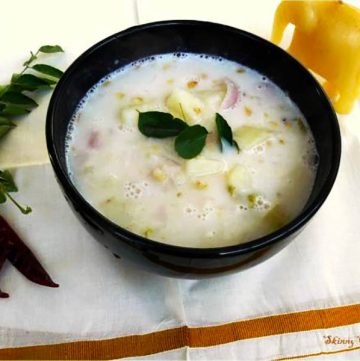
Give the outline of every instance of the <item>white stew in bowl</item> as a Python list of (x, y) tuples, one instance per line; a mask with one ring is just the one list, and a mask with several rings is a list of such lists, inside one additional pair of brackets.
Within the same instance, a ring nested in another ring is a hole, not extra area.
[[(275, 231), (296, 217), (306, 204), (313, 186), (319, 160), (312, 133), (302, 113), (286, 94), (268, 78), (245, 66), (222, 58), (192, 54), (166, 54), (145, 59), (124, 67), (108, 75), (89, 91), (79, 105), (69, 125), (66, 150), (68, 170), (77, 189), (90, 204), (106, 217), (123, 228), (149, 239), (163, 243), (185, 247), (207, 248), (228, 246), (250, 241)], [(153, 128), (147, 127), (148, 134), (143, 133), (140, 122), (155, 118), (157, 135), (151, 136)], [(201, 136), (195, 130), (202, 130)]]

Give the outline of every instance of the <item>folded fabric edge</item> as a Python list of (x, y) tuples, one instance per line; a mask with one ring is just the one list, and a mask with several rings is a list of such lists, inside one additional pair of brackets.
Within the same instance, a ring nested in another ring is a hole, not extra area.
[[(145, 334), (125, 336), (111, 339), (93, 340), (87, 340), (49, 345), (42, 345), (21, 347), (0, 349), (0, 359), (17, 360), (22, 359), (35, 360), (53, 360), (57, 359), (70, 360), (77, 360), (116, 359), (128, 357), (139, 357), (177, 349), (184, 347), (197, 348), (215, 346), (248, 339), (321, 329), (333, 328), (360, 323), (360, 304), (345, 306), (275, 315), (212, 326), (194, 327), (184, 326)], [(305, 357), (303, 356), (294, 356), (291, 358)]]
[(39, 166), (50, 165), (50, 161), (49, 158), (46, 158), (46, 160), (40, 161), (35, 161), (12, 163), (6, 163), (0, 164), (0, 169), (14, 170), (15, 171), (20, 168), (30, 167)]

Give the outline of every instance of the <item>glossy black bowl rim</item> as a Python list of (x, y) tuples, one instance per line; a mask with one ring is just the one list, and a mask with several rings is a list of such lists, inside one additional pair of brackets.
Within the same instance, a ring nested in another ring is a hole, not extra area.
[[(75, 60), (65, 72), (53, 92), (49, 105), (46, 120), (46, 139), (49, 156), (56, 175), (62, 186), (65, 193), (77, 207), (81, 209), (81, 213), (86, 215), (86, 219), (96, 219), (97, 224), (111, 233), (119, 237), (125, 242), (139, 249), (144, 249), (158, 253), (188, 258), (201, 258), (210, 259), (228, 257), (244, 254), (270, 246), (287, 238), (302, 228), (318, 210), (327, 198), (334, 184), (339, 168), (341, 153), (341, 139), (338, 121), (333, 107), (318, 82), (306, 68), (288, 53), (279, 47), (266, 40), (251, 33), (226, 25), (204, 21), (190, 20), (169, 20), (155, 22), (134, 26), (105, 38), (88, 49)], [(334, 146), (331, 171), (319, 194), (310, 205), (293, 220), (275, 232), (254, 240), (236, 245), (212, 248), (195, 248), (170, 245), (148, 239), (122, 228), (105, 217), (94, 208), (82, 197), (73, 184), (66, 169), (60, 166), (61, 162), (53, 141), (55, 135), (53, 129), (53, 122), (54, 112), (58, 105), (59, 95), (67, 81), (77, 70), (78, 64), (94, 51), (113, 40), (139, 32), (144, 32), (148, 29), (167, 26), (193, 26), (209, 26), (232, 32), (255, 41), (257, 45), (264, 46), (282, 53), (298, 66), (302, 68), (323, 101), (327, 103), (332, 127), (334, 136), (333, 142)]]

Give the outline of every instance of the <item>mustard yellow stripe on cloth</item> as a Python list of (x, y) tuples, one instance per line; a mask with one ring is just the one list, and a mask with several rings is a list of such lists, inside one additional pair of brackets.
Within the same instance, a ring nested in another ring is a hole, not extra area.
[(217, 326), (195, 327), (183, 327), (139, 335), (135, 335), (103, 340), (81, 341), (59, 344), (0, 349), (0, 359), (15, 360), (23, 359), (34, 360), (53, 360), (57, 359), (68, 360), (78, 360), (113, 359), (125, 357), (143, 356), (175, 349), (187, 346), (192, 348), (214, 346), (236, 341), (260, 337), (320, 329), (332, 328), (360, 323), (360, 304), (325, 309), (313, 310), (270, 316), (254, 319), (235, 322)]

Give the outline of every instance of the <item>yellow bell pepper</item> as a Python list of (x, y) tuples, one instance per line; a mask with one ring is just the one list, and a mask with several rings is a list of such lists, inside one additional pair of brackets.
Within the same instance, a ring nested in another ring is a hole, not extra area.
[(325, 81), (323, 85), (334, 105), (337, 112), (345, 114), (350, 112), (356, 100), (360, 95), (360, 9), (336, 0), (320, 1), (303, 0), (299, 1), (281, 1), (276, 11), (272, 34), (272, 41), (279, 45), (288, 24), (293, 24), (295, 28), (291, 43), (288, 51), (308, 68), (322, 77)]

